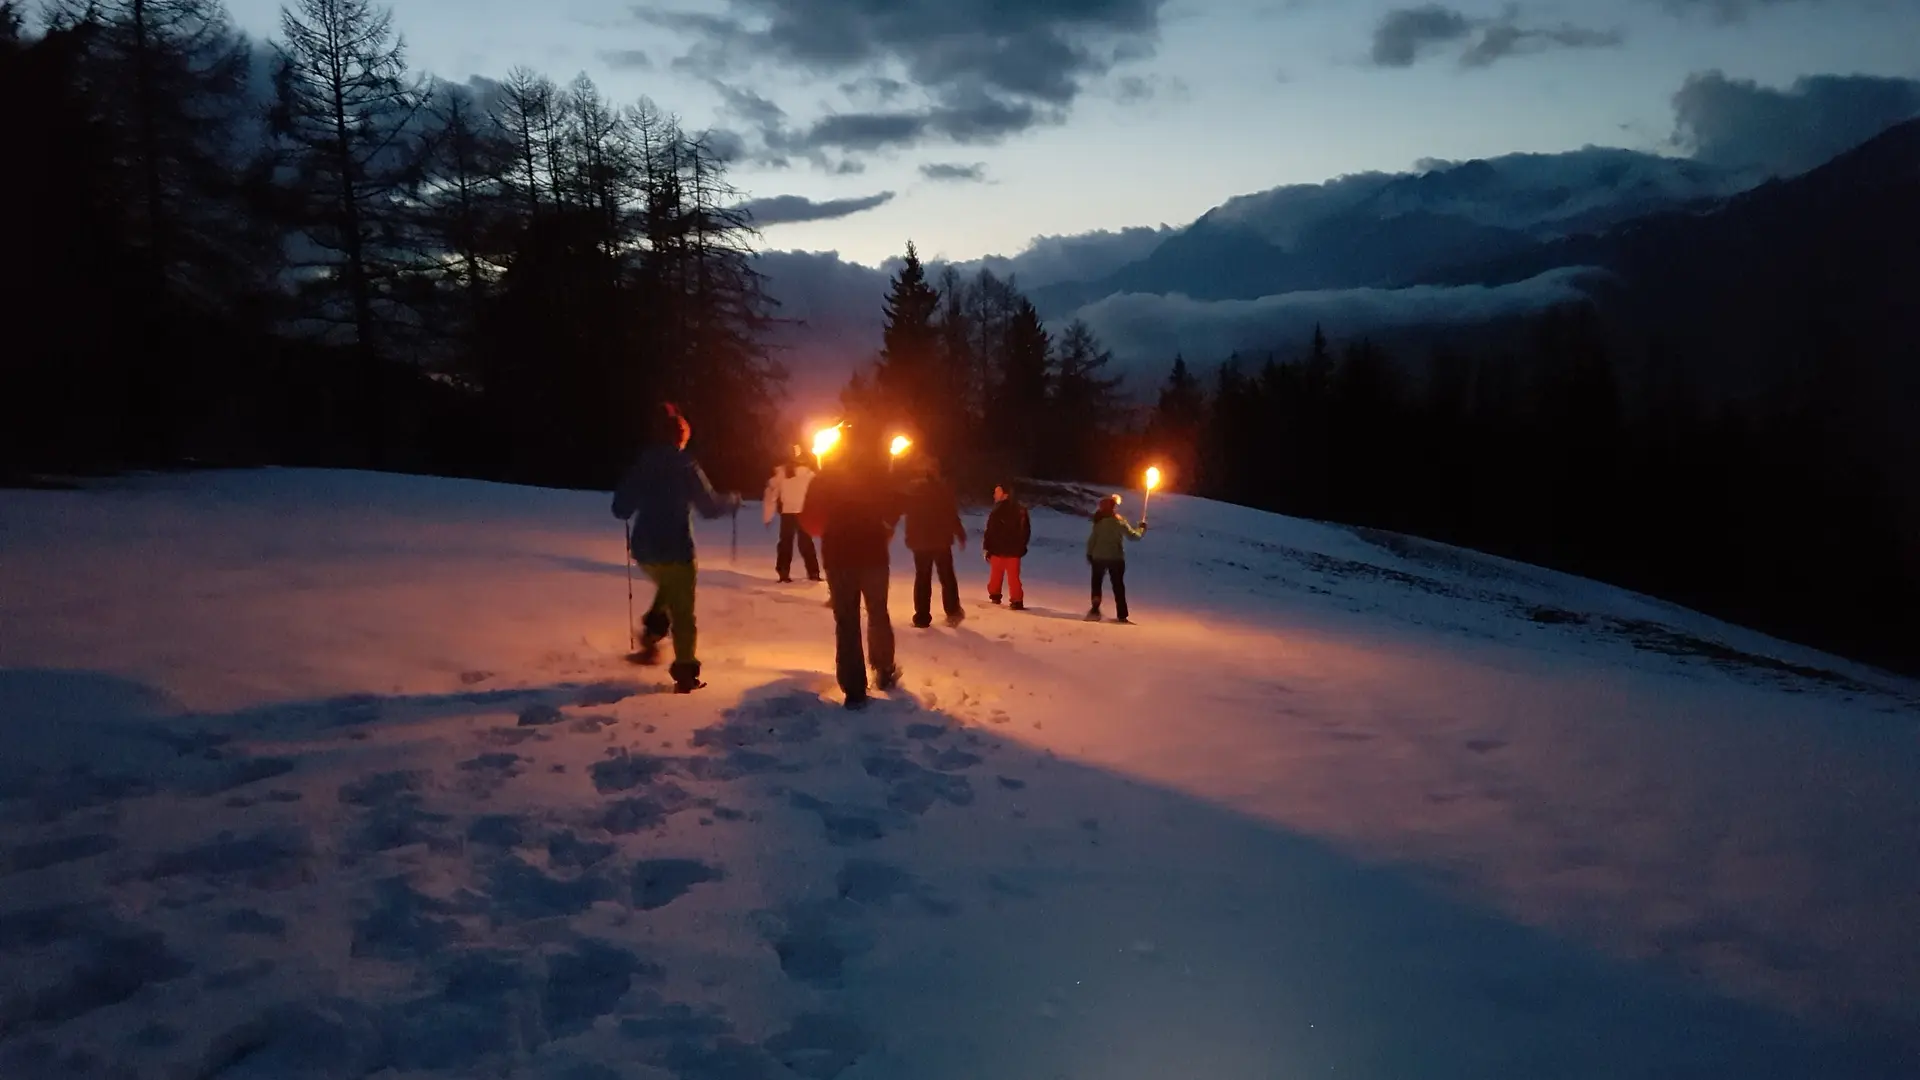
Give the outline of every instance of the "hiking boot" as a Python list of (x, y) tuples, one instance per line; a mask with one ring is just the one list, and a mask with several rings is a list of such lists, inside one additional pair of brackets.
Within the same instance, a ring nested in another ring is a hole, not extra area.
[(997, 606), (1002, 603), (1002, 596), (995, 594), (990, 594), (989, 598), (991, 603)]
[(950, 628), (958, 627), (966, 618), (964, 611), (956, 611), (945, 616), (945, 624)]
[(1009, 606), (1010, 610), (1015, 611), (1025, 611), (1025, 606), (1023, 601), (1013, 601)]
[(844, 707), (849, 710), (856, 711), (863, 710), (871, 703), (868, 694), (862, 693), (857, 695), (848, 695), (845, 700)]
[(1099, 604), (1095, 604), (1090, 609), (1086, 616), (1084, 617), (1084, 621), (1097, 622), (1101, 620), (1101, 613)]
[(903, 670), (897, 664), (885, 671), (876, 671), (876, 677), (875, 684), (878, 689), (884, 692), (896, 689), (900, 684), (903, 678)]
[(674, 694), (685, 694), (707, 686), (699, 677), (701, 668), (698, 661), (684, 663), (674, 663), (669, 670), (674, 682)]
[(923, 616), (915, 615), (912, 620), (912, 626), (919, 629), (925, 629), (931, 627), (931, 616)]

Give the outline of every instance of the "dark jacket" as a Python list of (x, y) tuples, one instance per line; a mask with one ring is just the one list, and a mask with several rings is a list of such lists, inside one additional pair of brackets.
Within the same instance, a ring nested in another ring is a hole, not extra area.
[(982, 542), (984, 554), (991, 557), (1022, 558), (1028, 553), (1031, 534), (1030, 516), (1026, 507), (1011, 496), (995, 504), (987, 520)]
[(828, 571), (889, 566), (889, 546), (904, 509), (902, 497), (883, 466), (875, 468), (849, 463), (824, 470), (813, 480), (800, 516), (800, 528), (821, 541), (821, 560)]
[(943, 477), (929, 476), (916, 483), (909, 493), (906, 511), (906, 544), (914, 552), (945, 551), (956, 541), (964, 543), (966, 534), (953, 488)]
[(738, 508), (738, 498), (717, 495), (699, 465), (685, 451), (667, 446), (652, 446), (643, 451), (615, 491), (612, 506), (614, 516), (632, 521), (630, 551), (639, 564), (692, 563), (695, 557), (690, 511), (697, 510), (705, 517), (718, 518)]

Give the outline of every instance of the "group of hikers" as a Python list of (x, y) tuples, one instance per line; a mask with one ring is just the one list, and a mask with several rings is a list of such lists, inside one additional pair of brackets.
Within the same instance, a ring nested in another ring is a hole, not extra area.
[[(887, 448), (877, 435), (854, 429), (841, 439), (833, 467), (816, 473), (799, 446), (773, 471), (763, 496), (763, 524), (779, 523), (775, 568), (779, 582), (789, 583), (796, 546), (809, 581), (826, 580), (835, 626), (837, 680), (849, 709), (867, 705), (870, 687), (890, 691), (902, 680), (888, 605), (891, 543), (901, 519), (914, 561), (913, 626), (931, 627), (932, 584), (937, 577), (947, 626), (957, 626), (966, 618), (952, 552), (956, 544), (964, 551), (969, 541), (956, 494), (933, 457), (918, 457), (910, 480), (897, 481)], [(642, 618), (634, 662), (657, 664), (661, 641), (671, 638), (674, 659), (669, 670), (677, 694), (703, 688), (696, 651), (695, 558), (691, 513), (714, 519), (739, 512), (741, 495), (717, 493), (687, 449), (691, 426), (675, 406), (662, 403), (648, 417), (647, 444), (614, 493), (611, 512), (628, 522), (628, 554), (655, 585), (655, 596)], [(991, 602), (1025, 610), (1021, 565), (1031, 542), (1030, 514), (1004, 482), (997, 486), (980, 548), (988, 567), (987, 593)], [(1085, 554), (1092, 570), (1089, 621), (1100, 621), (1104, 582), (1111, 581), (1117, 622), (1130, 622), (1125, 587), (1125, 542), (1142, 539), (1148, 523), (1132, 524), (1118, 514), (1119, 496), (1109, 495), (1093, 513)]]

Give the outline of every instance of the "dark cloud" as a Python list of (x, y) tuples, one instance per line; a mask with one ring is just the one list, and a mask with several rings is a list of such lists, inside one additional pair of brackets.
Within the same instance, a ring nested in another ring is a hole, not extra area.
[(1827, 75), (1798, 78), (1788, 89), (1764, 87), (1753, 81), (1730, 79), (1717, 70), (1690, 75), (1673, 99), (1676, 121), (1674, 144), (1704, 163), (1735, 169), (1750, 169), (1774, 175), (1791, 175), (1813, 168), (1900, 122), (1920, 114), (1920, 81), (1888, 77)]
[(715, 80), (712, 85), (721, 93), (723, 101), (722, 108), (725, 114), (760, 129), (780, 128), (785, 123), (787, 114), (783, 108), (770, 100), (750, 90)]
[(893, 191), (884, 191), (869, 196), (819, 201), (796, 195), (783, 195), (750, 200), (741, 206), (757, 227), (837, 219), (876, 208), (890, 201), (894, 196)]
[(886, 105), (915, 88), (928, 100), (925, 108), (879, 109), (831, 115), (796, 130), (780, 125), (762, 125), (771, 146), (788, 153), (829, 150), (866, 152), (925, 141), (991, 142), (1042, 123), (1058, 122), (1087, 86), (1122, 63), (1153, 54), (1165, 0), (775, 0), (725, 0), (718, 15), (639, 6), (638, 17), (693, 38), (692, 49), (673, 64), (719, 79), (771, 62), (816, 75), (848, 77), (849, 96)]
[(626, 71), (650, 71), (654, 66), (651, 58), (645, 51), (636, 49), (608, 50), (599, 53), (600, 59), (614, 69)]
[(1557, 49), (1616, 48), (1624, 42), (1624, 34), (1618, 30), (1603, 30), (1567, 24), (1543, 28), (1523, 28), (1512, 22), (1501, 22), (1486, 26), (1479, 39), (1460, 57), (1462, 65), (1468, 67), (1485, 67), (1508, 57)]
[(1408, 68), (1440, 47), (1467, 43), (1458, 60), (1463, 68), (1484, 68), (1506, 58), (1552, 50), (1614, 47), (1624, 43), (1624, 32), (1585, 27), (1567, 23), (1550, 26), (1522, 26), (1518, 5), (1509, 5), (1499, 18), (1476, 19), (1454, 9), (1431, 3), (1420, 7), (1395, 9), (1384, 15), (1374, 30), (1370, 56), (1376, 67)]
[(871, 75), (841, 83), (839, 89), (852, 101), (871, 101), (880, 105), (890, 105), (904, 96), (909, 89), (905, 82), (885, 76)]
[(967, 103), (916, 110), (853, 112), (829, 114), (802, 128), (787, 128), (779, 124), (762, 127), (762, 136), (770, 151), (805, 156), (827, 152), (864, 153), (910, 146), (935, 137), (957, 144), (990, 144), (1040, 123), (1040, 114), (1032, 105), (983, 98)]
[(956, 182), (982, 182), (985, 178), (985, 163), (960, 164), (956, 163), (927, 163), (921, 165), (919, 170), (926, 179), (937, 181)]
[(746, 139), (739, 132), (723, 128), (714, 128), (704, 133), (707, 148), (720, 163), (733, 163), (747, 159), (749, 155)]
[(1375, 27), (1370, 55), (1375, 65), (1385, 67), (1408, 67), (1414, 64), (1423, 52), (1433, 46), (1464, 40), (1472, 34), (1473, 24), (1463, 13), (1435, 4), (1420, 7), (1397, 9), (1387, 12)]
[(1762, 8), (1800, 2), (1817, 2), (1817, 0), (1661, 0), (1662, 5), (1670, 12), (1683, 15), (1698, 12), (1705, 13), (1715, 21), (1724, 24), (1734, 23), (1742, 20), (1754, 11)]

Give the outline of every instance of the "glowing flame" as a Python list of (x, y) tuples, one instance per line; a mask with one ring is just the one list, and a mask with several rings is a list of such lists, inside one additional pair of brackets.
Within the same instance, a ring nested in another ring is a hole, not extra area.
[(911, 441), (905, 435), (900, 435), (894, 437), (890, 445), (890, 454), (897, 457), (904, 452), (912, 445)]
[(1147, 489), (1152, 490), (1158, 487), (1161, 479), (1161, 471), (1156, 467), (1150, 467), (1146, 470), (1145, 477), (1145, 484)]
[(817, 458), (823, 457), (837, 445), (841, 437), (841, 425), (836, 425), (832, 427), (822, 429), (815, 433), (811, 451)]

